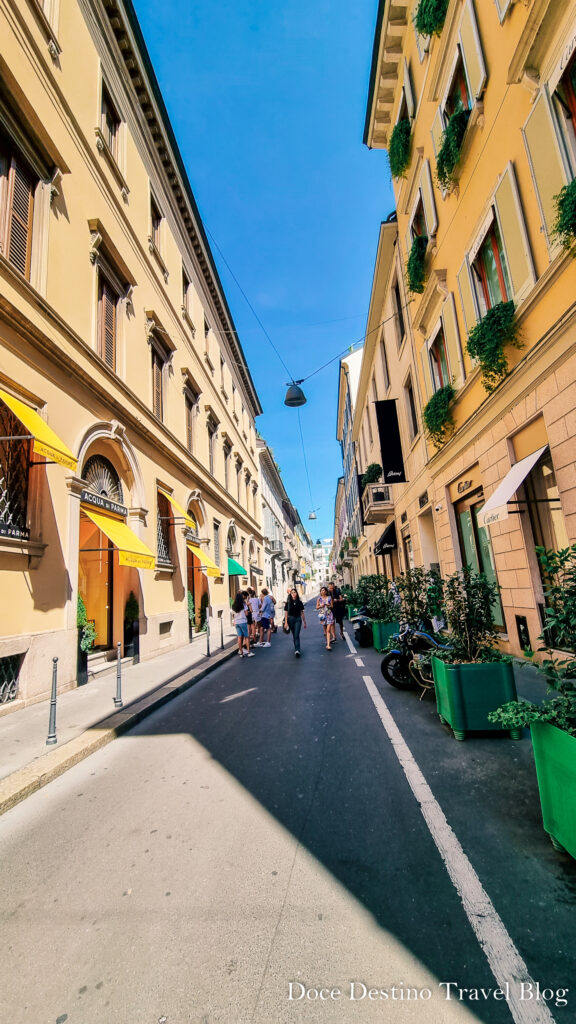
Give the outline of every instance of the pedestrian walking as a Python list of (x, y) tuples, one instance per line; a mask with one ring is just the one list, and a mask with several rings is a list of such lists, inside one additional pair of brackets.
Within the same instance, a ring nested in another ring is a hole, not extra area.
[(289, 592), (285, 607), (284, 626), (289, 628), (292, 635), (294, 647), (294, 653), (296, 657), (300, 657), (301, 653), (300, 642), (300, 633), (302, 627), (307, 628), (304, 610), (304, 605), (299, 596), (295, 587)]
[(345, 615), (345, 603), (344, 598), (339, 588), (331, 581), (328, 586), (329, 593), (332, 599), (332, 604), (335, 622), (335, 627), (338, 627), (340, 638), (344, 640), (344, 630), (343, 623)]
[(334, 615), (332, 605), (332, 599), (326, 586), (323, 586), (317, 599), (316, 608), (319, 613), (319, 619), (323, 627), (324, 634), (326, 641), (326, 649), (331, 651), (331, 643), (334, 637)]
[(260, 613), (260, 639), (256, 646), (265, 647), (270, 647), (271, 625), (271, 620), (273, 616), (274, 604), (266, 587), (261, 590)]
[(238, 655), (242, 657), (254, 657), (254, 653), (250, 651), (250, 644), (246, 612), (245, 597), (243, 593), (239, 591), (235, 597), (232, 606), (233, 615), (238, 641)]
[(270, 625), (271, 633), (273, 634), (277, 632), (277, 626), (275, 621), (276, 605), (277, 603), (274, 595), (270, 594), (272, 605), (270, 619)]
[(260, 612), (261, 603), (253, 588), (248, 588), (248, 603), (251, 615), (250, 638), (255, 645), (259, 636)]

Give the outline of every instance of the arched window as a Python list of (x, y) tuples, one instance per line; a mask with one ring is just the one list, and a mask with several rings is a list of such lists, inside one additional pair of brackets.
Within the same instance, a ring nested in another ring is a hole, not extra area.
[(102, 455), (94, 455), (87, 459), (82, 472), (82, 477), (90, 491), (97, 494), (122, 504), (123, 500), (122, 485), (119, 476), (111, 462)]

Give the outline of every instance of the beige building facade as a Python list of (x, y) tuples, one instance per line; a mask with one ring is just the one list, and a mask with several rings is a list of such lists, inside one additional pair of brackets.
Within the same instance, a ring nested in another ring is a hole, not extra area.
[(126, 605), (132, 593), (136, 599), (140, 655), (144, 659), (186, 644), (197, 631), (227, 612), (231, 595), (264, 565), (255, 417), (262, 412), (131, 3), (92, 0), (8, 2), (0, 10), (0, 418), (0, 554), (2, 625), (0, 681), (14, 678), (12, 707), (43, 698), (50, 686), (53, 657), (58, 657), (59, 689), (76, 685), (79, 596), (97, 636), (91, 658), (109, 659), (125, 640)]

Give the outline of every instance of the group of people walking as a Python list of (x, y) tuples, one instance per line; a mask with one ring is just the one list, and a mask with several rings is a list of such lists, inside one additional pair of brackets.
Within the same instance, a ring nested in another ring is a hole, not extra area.
[[(237, 593), (232, 606), (238, 641), (238, 654), (242, 657), (254, 657), (251, 646), (269, 648), (271, 635), (277, 630), (275, 623), (276, 600), (269, 592), (267, 588), (263, 588), (259, 597), (252, 588)], [(343, 623), (345, 612), (345, 602), (339, 588), (331, 583), (322, 587), (316, 602), (318, 617), (323, 629), (326, 649), (330, 651), (335, 640), (338, 627), (340, 639), (344, 639)], [(307, 629), (304, 605), (296, 588), (292, 587), (289, 591), (284, 606), (283, 631), (292, 635), (295, 657), (301, 657), (300, 633), (302, 628)]]

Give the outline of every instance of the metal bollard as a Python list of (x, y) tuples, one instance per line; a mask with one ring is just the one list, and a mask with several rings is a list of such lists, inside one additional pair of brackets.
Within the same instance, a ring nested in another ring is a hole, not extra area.
[(47, 745), (57, 744), (56, 727), (56, 707), (57, 685), (57, 671), (58, 657), (53, 658), (52, 682), (50, 706), (49, 725), (49, 730), (46, 742)]
[(220, 615), (221, 633), (221, 648), (225, 647), (224, 646), (224, 642), (223, 623), (223, 615), (221, 611)]
[(117, 644), (117, 670), (116, 679), (117, 683), (116, 688), (116, 695), (114, 699), (114, 704), (116, 708), (122, 708), (123, 706), (121, 687), (121, 644), (120, 640)]
[(206, 646), (206, 657), (210, 657), (211, 652), (210, 651), (210, 633), (209, 616), (207, 613), (206, 618), (206, 637), (207, 641)]

